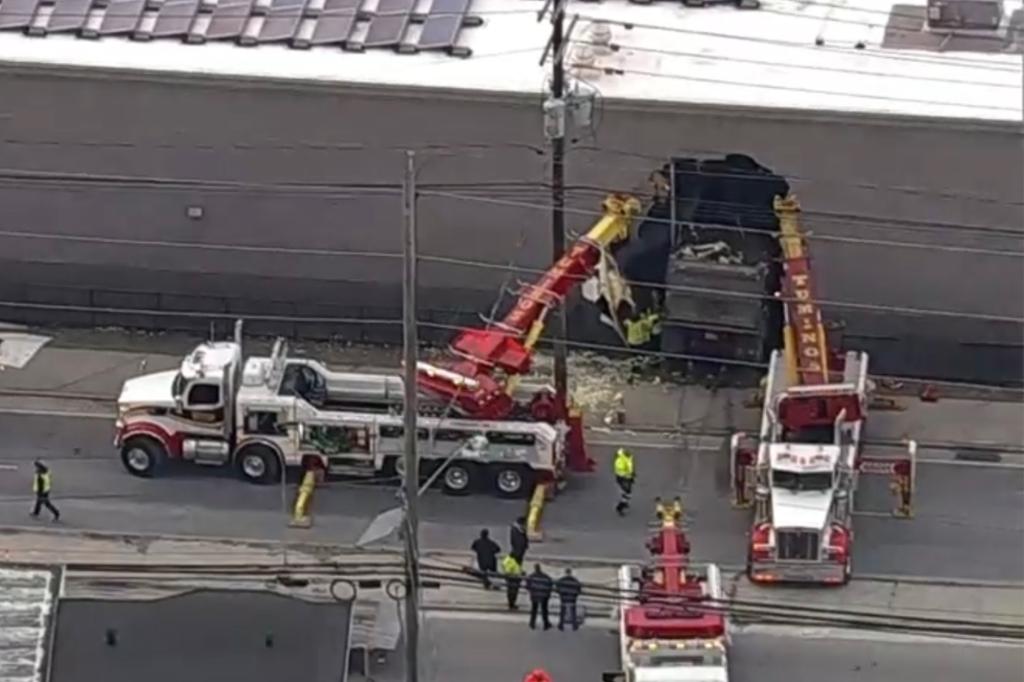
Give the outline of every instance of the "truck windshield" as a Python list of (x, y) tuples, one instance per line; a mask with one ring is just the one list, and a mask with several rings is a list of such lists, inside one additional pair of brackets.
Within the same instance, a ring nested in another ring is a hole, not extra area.
[(832, 488), (832, 472), (813, 472), (801, 473), (776, 470), (772, 472), (772, 482), (775, 487), (793, 491), (824, 491)]

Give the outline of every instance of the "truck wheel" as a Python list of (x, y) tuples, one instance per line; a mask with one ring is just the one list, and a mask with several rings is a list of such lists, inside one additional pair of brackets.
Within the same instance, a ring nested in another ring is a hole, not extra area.
[(282, 473), (280, 459), (276, 451), (265, 445), (252, 445), (242, 449), (236, 456), (236, 465), (241, 476), (249, 482), (262, 485), (278, 482)]
[(453, 495), (466, 495), (471, 492), (475, 481), (475, 468), (471, 464), (455, 461), (450, 463), (445, 469), (441, 477), (443, 489), (446, 494)]
[(494, 471), (494, 487), (500, 496), (508, 498), (521, 498), (526, 496), (531, 489), (532, 471), (525, 466), (498, 466)]
[(161, 467), (166, 459), (166, 452), (163, 446), (153, 439), (142, 437), (137, 437), (128, 440), (121, 448), (121, 459), (126, 470), (133, 475), (148, 478), (153, 476)]

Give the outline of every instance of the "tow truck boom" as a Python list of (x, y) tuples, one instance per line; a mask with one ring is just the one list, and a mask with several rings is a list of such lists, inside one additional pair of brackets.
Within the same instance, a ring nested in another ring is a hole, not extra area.
[(783, 254), (785, 274), (783, 285), (785, 323), (784, 330), (784, 345), (791, 384), (816, 385), (829, 383), (829, 361), (831, 354), (828, 344), (820, 310), (817, 306), (812, 277), (809, 253), (799, 225), (799, 206), (795, 198), (791, 195), (784, 197), (776, 197), (774, 207), (779, 220), (780, 230), (779, 240)]
[[(524, 287), (511, 311), (491, 329), (469, 329), (461, 331), (448, 348), (454, 357), (438, 366), (420, 362), (418, 366), (418, 381), (421, 389), (442, 399), (472, 418), (499, 420), (515, 415), (520, 407), (511, 395), (517, 378), (530, 371), (534, 347), (542, 334), (547, 313), (561, 303), (571, 288), (593, 274), (605, 250), (628, 237), (632, 220), (641, 210), (637, 198), (625, 195), (610, 195), (603, 201), (603, 216), (535, 283)], [(532, 418), (547, 421), (564, 418), (549, 396), (537, 394), (527, 407)]]

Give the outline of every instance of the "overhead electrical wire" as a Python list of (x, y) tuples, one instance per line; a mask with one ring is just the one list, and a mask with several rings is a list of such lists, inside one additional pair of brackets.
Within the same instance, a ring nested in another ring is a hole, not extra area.
[[(824, 241), (851, 244), (869, 245), (973, 254), (1001, 257), (1024, 258), (1024, 252), (1003, 250), (997, 250), (960, 246), (948, 246), (939, 244), (907, 242), (816, 234), (804, 236), (809, 241)], [(438, 196), (472, 202), (536, 209), (551, 212), (552, 206), (546, 204), (477, 196), (456, 192), (444, 192), (426, 189), (419, 192), (419, 196)], [(714, 224), (696, 224), (695, 227), (706, 227), (710, 229), (743, 233), (765, 233), (753, 228)], [(600, 211), (565, 207), (564, 212), (594, 218), (602, 215)], [(671, 220), (647, 217), (645, 221), (656, 224), (671, 225)]]
[[(196, 190), (214, 193), (224, 192), (280, 194), (332, 199), (355, 199), (365, 197), (393, 197), (401, 194), (401, 186), (387, 183), (363, 184), (347, 183), (250, 182), (210, 179), (155, 177), (21, 171), (0, 168), (0, 185), (26, 187), (35, 184), (46, 186), (57, 184), (65, 191), (130, 189), (147, 190)], [(1024, 229), (897, 218), (865, 214), (847, 213), (810, 209), (801, 213), (820, 221), (866, 226), (875, 229), (905, 228), (909, 231), (927, 231), (940, 232), (963, 231), (995, 238), (1024, 239)], [(449, 188), (468, 196), (479, 190), (487, 190), (488, 194), (503, 192), (525, 192), (550, 188), (549, 184), (542, 182), (503, 181), (473, 182), (425, 183), (420, 185), (420, 195)], [(702, 199), (698, 202), (705, 205), (731, 207), (731, 212), (763, 219), (767, 212), (745, 203)], [(566, 193), (608, 194), (612, 189), (568, 184)], [(862, 239), (851, 237), (833, 237), (810, 233), (804, 236), (809, 240)], [(921, 241), (919, 248), (956, 249)], [(718, 227), (748, 232), (760, 232), (752, 228)], [(708, 173), (708, 177), (726, 177), (726, 174)], [(701, 225), (679, 219), (678, 224)], [(755, 180), (775, 178), (751, 176)], [(590, 210), (571, 207), (576, 212)], [(738, 178), (745, 176), (734, 174)]]
[[(291, 247), (280, 245), (243, 245), (216, 243), (144, 240), (78, 235), (44, 234), (22, 231), (0, 230), (0, 238), (7, 238), (149, 248), (202, 250), (283, 255), (384, 259), (400, 261), (403, 256), (400, 252)], [(1011, 316), (957, 311), (820, 299), (813, 299), (813, 303), (824, 308), (844, 308), (925, 317), (929, 316), (1024, 324), (1024, 318)], [(714, 297), (774, 301), (782, 303), (793, 301), (783, 296), (692, 286), (630, 280), (625, 283), (633, 287), (643, 287), (660, 290), (705, 294)], [(419, 254), (418, 260), (428, 263), (437, 263), (489, 270), (519, 272), (524, 274), (543, 275), (547, 269), (504, 263), (428, 254)], [(578, 284), (588, 280), (587, 275), (573, 278)]]
[[(1003, 198), (978, 194), (911, 186), (882, 184), (857, 181), (814, 178), (783, 172), (770, 174), (734, 172), (717, 170), (701, 173), (698, 169), (687, 173), (718, 178), (736, 179), (753, 182), (777, 182), (779, 177), (789, 183), (797, 183), (807, 185), (823, 185), (860, 190), (898, 193), (916, 196), (933, 196), (944, 199), (961, 200), (1011, 206), (1024, 206), (1024, 191), (1020, 200), (1010, 200)], [(720, 150), (686, 148), (675, 151), (670, 155), (645, 153), (632, 149), (622, 149), (614, 147), (575, 143), (570, 145), (570, 150), (577, 153), (602, 154), (637, 158), (659, 164), (656, 168), (647, 163), (630, 165), (640, 172), (660, 171), (662, 166), (668, 164), (670, 157), (678, 160), (690, 157), (720, 157), (728, 155)], [(591, 161), (588, 165), (598, 165)]]
[[(730, 598), (687, 600), (683, 605), (669, 595), (647, 594), (648, 604), (680, 608), (692, 613), (718, 614), (745, 623), (795, 624), (807, 626), (829, 626), (849, 629), (1002, 641), (1024, 639), (1024, 628), (1017, 624), (1004, 621), (940, 617), (899, 612), (890, 613), (792, 603), (780, 603)], [(66, 562), (66, 570), (85, 576), (94, 571), (105, 574), (104, 586), (109, 588), (114, 581), (127, 590), (140, 583), (152, 589), (149, 576), (175, 574), (170, 586), (189, 580), (255, 580), (284, 576), (308, 585), (309, 581), (333, 579), (329, 593), (342, 602), (351, 598), (336, 597), (334, 583), (350, 583), (357, 589), (381, 589), (392, 595), (391, 583), (405, 583), (407, 570), (397, 557), (391, 560), (302, 564), (290, 564), (286, 567), (255, 564), (224, 565), (176, 564), (126, 564)], [(481, 589), (480, 580), (471, 569), (450, 566), (432, 557), (418, 561), (424, 589), (437, 589), (445, 587), (471, 587)], [(635, 601), (641, 596), (640, 590), (581, 580), (580, 601), (585, 604), (618, 608), (624, 600)], [(495, 574), (491, 579), (499, 583), (506, 579), (502, 574)], [(643, 565), (643, 561), (622, 560), (626, 564)], [(567, 557), (558, 563), (572, 563), (572, 558)], [(111, 579), (112, 573), (128, 573)]]
[(847, 92), (835, 90), (824, 90), (801, 86), (766, 83), (748, 82), (698, 76), (679, 73), (668, 73), (632, 68), (624, 68), (616, 66), (603, 66), (572, 63), (568, 67), (602, 72), (609, 75), (635, 75), (648, 77), (744, 87), (809, 94), (813, 94), (891, 102), (921, 104), (988, 111), (996, 110), (1017, 113), (1019, 108), (971, 102), (922, 99), (881, 94)]
[(632, 21), (577, 13), (573, 13), (574, 18), (588, 22), (614, 25), (627, 30), (640, 29), (678, 34), (764, 44), (816, 51), (830, 51), (856, 55), (865, 59), (878, 59), (899, 62), (922, 63), (991, 71), (1005, 71), (1013, 73), (1020, 73), (1020, 68), (1007, 62), (1004, 66), (989, 59), (973, 59), (964, 57), (932, 56), (890, 52), (873, 52), (857, 48), (853, 45), (839, 47), (809, 43), (752, 35), (743, 35)]
[[(213, 320), (231, 320), (239, 318), (260, 322), (280, 322), (294, 324), (335, 324), (401, 326), (402, 319), (317, 316), (281, 315), (260, 313), (199, 311), (86, 305), (0, 300), (0, 309), (4, 308), (120, 315), (145, 316), (169, 318), (191, 318)], [(673, 360), (700, 362), (715, 365), (762, 369), (769, 367), (766, 363), (713, 357), (694, 354), (645, 350), (607, 344), (583, 342), (568, 339), (563, 342), (570, 348), (629, 354)], [(874, 378), (898, 382), (983, 390), (988, 391), (994, 390), (1024, 395), (1024, 390), (1008, 386), (891, 375), (873, 375)], [(462, 331), (468, 328), (464, 326), (425, 321), (417, 321), (419, 327), (452, 331)], [(538, 343), (544, 345), (554, 344), (556, 340), (541, 338)]]
[[(549, 148), (526, 142), (484, 143), (432, 143), (401, 145), (367, 145), (360, 143), (333, 143), (305, 141), (282, 142), (264, 138), (259, 142), (244, 142), (190, 143), (170, 142), (148, 143), (120, 140), (82, 140), (26, 139), (4, 135), (0, 140), (0, 144), (53, 147), (72, 146), (133, 150), (138, 149), (192, 150), (208, 152), (224, 151), (253, 152), (265, 151), (288, 152), (298, 151), (396, 153), (412, 151), (422, 154), (469, 155), (498, 151), (525, 151), (542, 157), (549, 155)], [(1024, 206), (1024, 198), (1016, 201), (997, 197), (919, 187), (811, 178), (790, 173), (778, 173), (787, 182), (854, 188), (860, 190), (894, 192), (1013, 206)], [(648, 175), (669, 161), (670, 157), (693, 156), (723, 156), (723, 151), (681, 149), (669, 155), (646, 154), (639, 151), (571, 144), (570, 148), (580, 152), (610, 154), (648, 159), (657, 163), (658, 167), (636, 165), (639, 171)], [(77, 177), (85, 180), (103, 177), (133, 179), (129, 176), (109, 176), (91, 173), (60, 173), (13, 169), (0, 169), (0, 174), (16, 179)], [(736, 172), (717, 171), (705, 173), (716, 178), (735, 178), (753, 182), (764, 181), (778, 181), (772, 176)], [(377, 183), (389, 187), (396, 187), (395, 183)]]
[(717, 54), (696, 51), (690, 52), (611, 42), (605, 45), (586, 40), (573, 40), (572, 43), (593, 47), (610, 49), (614, 52), (626, 52), (631, 51), (663, 55), (693, 58), (702, 60), (723, 61), (774, 67), (781, 67), (820, 72), (842, 73), (851, 75), (874, 76), (889, 78), (900, 78), (941, 83), (967, 84), (982, 87), (1003, 88), (1017, 90), (1021, 89), (1020, 83), (1000, 83), (981, 81), (974, 79), (960, 79), (944, 77), (915, 75), (904, 75), (887, 72), (838, 67), (821, 64), (800, 64), (742, 57), (731, 54)]

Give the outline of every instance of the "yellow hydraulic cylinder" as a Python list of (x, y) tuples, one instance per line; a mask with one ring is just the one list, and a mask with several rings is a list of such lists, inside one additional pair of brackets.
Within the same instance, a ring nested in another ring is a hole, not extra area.
[(295, 502), (292, 519), (290, 525), (294, 527), (302, 527), (309, 528), (312, 524), (312, 518), (309, 512), (316, 484), (317, 475), (314, 469), (307, 469), (304, 474)]
[(548, 484), (543, 483), (535, 486), (529, 505), (527, 519), (527, 535), (531, 540), (542, 541), (543, 535), (540, 526), (540, 521), (543, 509), (547, 496), (547, 492)]

